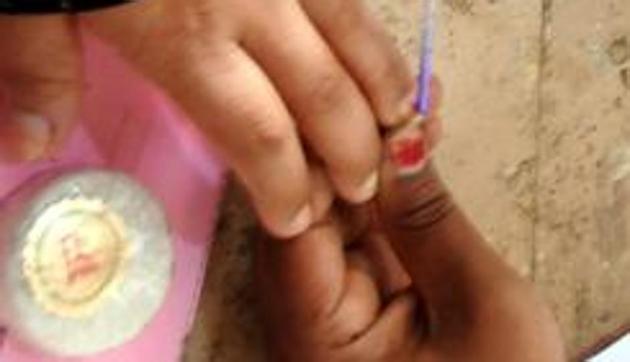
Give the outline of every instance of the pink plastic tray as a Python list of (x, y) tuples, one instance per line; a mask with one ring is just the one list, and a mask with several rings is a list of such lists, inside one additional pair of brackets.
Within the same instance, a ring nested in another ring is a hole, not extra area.
[[(144, 81), (113, 55), (111, 50), (90, 36), (84, 38), (86, 53), (86, 66), (88, 85), (82, 120), (64, 150), (56, 160), (11, 167), (0, 165), (0, 217), (2, 217), (3, 198), (28, 178), (39, 172), (66, 166), (78, 167), (87, 166), (107, 167), (125, 172), (150, 189), (163, 203), (176, 236), (174, 248), (176, 260), (174, 278), (164, 306), (142, 335), (123, 347), (89, 358), (62, 359), (43, 355), (11, 338), (10, 330), (5, 333), (0, 330), (0, 362), (50, 362), (54, 361), (119, 362), (151, 361), (156, 362), (174, 362), (180, 359), (183, 341), (193, 320), (201, 287), (223, 182), (223, 168), (191, 124), (159, 91)], [(0, 105), (0, 117), (5, 110)]]

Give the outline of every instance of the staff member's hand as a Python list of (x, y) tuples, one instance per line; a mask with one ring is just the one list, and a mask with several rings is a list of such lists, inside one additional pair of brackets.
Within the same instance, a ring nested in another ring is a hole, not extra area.
[(325, 211), (332, 196), (325, 180), (330, 178), (336, 193), (351, 203), (361, 203), (373, 197), (377, 186), (377, 169), (381, 151), (378, 136), (378, 124), (392, 125), (408, 117), (411, 111), (414, 82), (406, 64), (382, 29), (368, 13), (360, 0), (144, 0), (80, 16), (0, 16), (0, 85), (13, 110), (11, 118), (0, 120), (0, 155), (5, 160), (38, 158), (59, 147), (76, 117), (82, 85), (77, 22), (85, 22), (90, 29), (112, 45), (141, 72), (164, 88), (194, 120), (220, 150), (248, 189), (263, 221), (270, 231), (281, 237), (294, 236), (305, 229)]
[(259, 244), (257, 271), (268, 337), (271, 361), (292, 362), (564, 362), (562, 343), (552, 315), (528, 283), (522, 280), (489, 247), (453, 201), (432, 167), (426, 165), (422, 144), (432, 135), (407, 129), (390, 140), (391, 157), (383, 167), (383, 184), (376, 202), (367, 209), (337, 208), (328, 219), (289, 243), (264, 242)]

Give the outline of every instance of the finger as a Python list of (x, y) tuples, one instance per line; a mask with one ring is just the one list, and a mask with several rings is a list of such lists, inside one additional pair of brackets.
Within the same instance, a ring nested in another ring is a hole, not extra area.
[(364, 240), (365, 252), (368, 257), (371, 261), (379, 288), (384, 299), (388, 300), (392, 297), (408, 289), (411, 285), (411, 280), (408, 273), (402, 265), (398, 257), (395, 253), (386, 237), (380, 233), (374, 232)]
[(345, 279), (345, 289), (341, 296), (340, 302), (331, 315), (330, 323), (330, 327), (334, 330), (338, 331), (340, 338), (333, 342), (337, 345), (345, 345), (351, 342), (355, 338), (365, 333), (372, 325), (380, 312), (381, 300), (377, 278), (377, 271), (374, 264), (361, 249), (347, 253), (347, 271)]
[(264, 225), (275, 235), (282, 238), (292, 237), (304, 231), (312, 222), (313, 212), (310, 207), (311, 187), (307, 165), (294, 125), (294, 121), (273, 86), (259, 68), (247, 55), (233, 44), (216, 45), (212, 52), (201, 53), (199, 57), (169, 64), (176, 69), (162, 69), (172, 76), (161, 75), (164, 86), (196, 122), (210, 139), (220, 150), (248, 189)]
[(427, 151), (430, 156), (434, 152), (442, 138), (443, 133), (442, 120), (436, 117), (433, 117), (426, 120), (421, 126), (422, 131), (426, 140)]
[[(359, 203), (372, 199), (376, 191), (378, 176), (377, 170), (380, 157), (380, 145), (377, 126), (369, 105), (358, 87), (339, 62), (298, 5), (291, 1), (273, 1), (263, 3), (268, 9), (264, 12), (275, 17), (257, 17), (250, 32), (245, 35), (243, 43), (247, 50), (261, 65), (272, 80), (298, 122), (301, 132), (313, 150), (325, 163), (328, 173), (339, 194), (350, 202)], [(278, 24), (288, 30), (279, 33)]]
[(410, 278), (391, 246), (385, 235), (373, 225), (374, 221), (374, 210), (371, 204), (359, 206), (351, 206), (341, 203), (335, 203), (335, 209), (336, 221), (339, 231), (343, 237), (346, 248), (360, 249), (363, 260), (376, 284), (380, 292), (382, 299), (387, 300), (410, 287), (411, 283)]
[(348, 347), (349, 355), (365, 356), (367, 350), (371, 359), (375, 361), (387, 360), (396, 361), (438, 361), (431, 359), (425, 359), (424, 354), (418, 355), (423, 325), (422, 311), (419, 305), (417, 297), (409, 292), (398, 296), (383, 308), (382, 312), (369, 331), (354, 343)]
[(442, 88), (438, 78), (432, 78), (431, 87), (431, 107), (427, 118), (421, 118), (422, 122), (417, 122), (417, 118), (411, 119), (395, 128), (389, 130), (388, 138), (386, 144), (386, 158), (389, 162), (385, 164), (389, 166), (396, 164), (397, 168), (396, 172), (402, 175), (419, 173), (425, 166), (430, 159), (432, 153), (441, 139), (442, 133), (442, 124), (438, 114), (441, 103), (442, 95)]
[[(438, 77), (433, 76), (429, 84), (430, 99), (429, 104), (428, 114), (424, 114), (420, 115), (414, 111), (406, 120), (408, 122), (416, 120), (424, 121), (424, 118), (432, 119), (439, 118), (439, 112), (442, 105), (443, 95), (443, 87), (441, 82)], [(404, 120), (395, 126), (399, 127), (404, 126)]]
[[(290, 238), (304, 231), (313, 221), (313, 211), (310, 206), (312, 188), (304, 152), (299, 141), (294, 119), (264, 72), (234, 41), (234, 6), (216, 2), (198, 2), (182, 4), (158, 2), (137, 2), (129, 6), (81, 15), (91, 30), (110, 43), (141, 72), (162, 86), (208, 137), (234, 170), (249, 192), (261, 221), (271, 233), (280, 238)], [(163, 21), (167, 18), (188, 21), (189, 27), (179, 22)]]
[(428, 148), (431, 151), (435, 149), (442, 138), (443, 134), (443, 125), (442, 120), (440, 117), (439, 111), (442, 105), (443, 97), (443, 87), (441, 81), (436, 77), (431, 78), (431, 99), (429, 119), (424, 126), (424, 131), (426, 135)]
[(315, 225), (289, 243), (278, 243), (264, 240), (258, 244), (257, 263), (258, 270), (257, 277), (259, 281), (266, 310), (285, 316), (282, 320), (299, 328), (307, 328), (331, 315), (338, 304), (344, 289), (346, 270), (346, 262), (343, 249), (343, 241), (333, 222), (330, 218)]
[(310, 168), (311, 195), (310, 203), (313, 217), (313, 223), (317, 223), (321, 221), (329, 214), (334, 198), (334, 190), (323, 169), (317, 165), (311, 163)]
[(439, 115), (439, 111), (442, 105), (444, 94), (443, 86), (441, 80), (436, 76), (432, 76), (430, 83), (430, 105), (429, 114), (430, 118), (437, 118)]
[(362, 1), (358, 0), (301, 0), (302, 5), (336, 53), (353, 76), (360, 84), (365, 94), (369, 97), (372, 106), (382, 123), (389, 126), (403, 122), (413, 113), (413, 103), (415, 92), (415, 81), (407, 63), (398, 50), (393, 40), (370, 13)]
[(0, 86), (4, 88), (4, 114), (8, 118), (0, 119), (0, 158), (10, 161), (38, 159), (49, 154), (60, 146), (67, 136), (78, 114), (82, 84), (81, 71), (80, 47), (75, 25), (68, 16), (48, 16), (28, 17), (0, 16), (0, 70)]
[(330, 219), (313, 227), (289, 243), (280, 243), (268, 242), (260, 245), (258, 277), (260, 278), (266, 307), (286, 324), (286, 329), (301, 333), (312, 333), (329, 339), (323, 342), (332, 345), (346, 345), (352, 337), (366, 331), (376, 318), (380, 307), (380, 299), (370, 260), (360, 251), (352, 251), (345, 256), (341, 229), (336, 221)]

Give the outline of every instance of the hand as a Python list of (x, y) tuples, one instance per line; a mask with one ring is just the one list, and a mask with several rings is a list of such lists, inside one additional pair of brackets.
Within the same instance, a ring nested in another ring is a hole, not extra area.
[(294, 236), (305, 229), (327, 209), (334, 191), (348, 202), (360, 203), (372, 198), (376, 191), (380, 147), (377, 118), (384, 125), (392, 125), (408, 117), (411, 111), (414, 82), (406, 64), (380, 26), (370, 17), (360, 0), (154, 0), (144, 1), (78, 16), (0, 17), (0, 81), (4, 84), (14, 112), (11, 119), (0, 122), (0, 153), (7, 159), (32, 159), (57, 149), (71, 128), (82, 91), (77, 20), (112, 45), (141, 72), (164, 88), (218, 147), (247, 188), (264, 223), (271, 232), (280, 237)]
[(426, 164), (426, 158), (420, 157), (415, 164), (409, 162), (412, 149), (422, 149), (422, 143), (433, 137), (430, 133), (406, 130), (390, 139), (388, 148), (395, 153), (384, 164), (382, 185), (378, 198), (369, 208), (337, 207), (326, 221), (316, 225), (290, 243), (259, 242), (257, 270), (271, 360), (289, 362), (400, 362), (565, 362), (562, 345), (553, 317), (529, 284), (522, 280), (490, 248), (454, 203), (432, 166)]

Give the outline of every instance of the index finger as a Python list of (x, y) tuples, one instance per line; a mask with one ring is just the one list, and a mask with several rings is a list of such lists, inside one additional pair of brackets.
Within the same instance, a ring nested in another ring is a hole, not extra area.
[(353, 248), (347, 251), (345, 225), (330, 217), (288, 243), (280, 243), (269, 241), (259, 243), (257, 259), (258, 277), (263, 298), (264, 309), (272, 323), (267, 324), (274, 327), (280, 321), (282, 326), (271, 330), (271, 335), (276, 338), (296, 338), (325, 347), (345, 345), (352, 342), (353, 338), (367, 330), (375, 322), (381, 307), (381, 298), (377, 280), (369, 258), (361, 249)]

